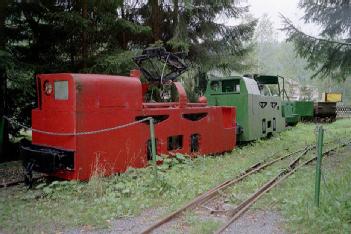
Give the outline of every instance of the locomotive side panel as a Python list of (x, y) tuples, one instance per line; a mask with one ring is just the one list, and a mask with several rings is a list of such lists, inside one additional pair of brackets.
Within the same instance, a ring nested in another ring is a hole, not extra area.
[(186, 107), (183, 109), (172, 109), (168, 110), (163, 108), (145, 109), (143, 114), (146, 116), (166, 116), (165, 119), (155, 124), (155, 130), (158, 152), (159, 154), (172, 155), (179, 153), (185, 154), (193, 156), (200, 155), (221, 153), (230, 151), (236, 146), (236, 136), (235, 131), (236, 127), (235, 118), (235, 109), (231, 107), (202, 107), (192, 108)]

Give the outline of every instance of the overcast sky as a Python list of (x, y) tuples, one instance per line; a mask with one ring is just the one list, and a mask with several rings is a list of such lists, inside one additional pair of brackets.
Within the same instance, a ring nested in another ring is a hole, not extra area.
[[(279, 31), (278, 29), (282, 27), (282, 21), (278, 13), (280, 13), (289, 18), (293, 23), (301, 28), (305, 32), (309, 34), (316, 35), (318, 34), (318, 28), (314, 25), (305, 25), (303, 21), (299, 19), (304, 15), (303, 9), (298, 8), (298, 4), (299, 0), (247, 0), (247, 4), (250, 5), (250, 12), (255, 18), (259, 18), (266, 13), (274, 24), (275, 28)], [(286, 39), (285, 38), (284, 32), (278, 32), (278, 36), (280, 40)]]

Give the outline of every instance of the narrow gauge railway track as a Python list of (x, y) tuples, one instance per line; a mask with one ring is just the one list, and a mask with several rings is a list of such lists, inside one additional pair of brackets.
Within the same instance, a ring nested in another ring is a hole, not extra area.
[[(260, 198), (266, 193), (286, 179), (291, 175), (301, 168), (311, 163), (317, 159), (317, 156), (307, 160), (300, 164), (298, 164), (301, 158), (299, 157), (293, 161), (286, 169), (277, 174), (274, 178), (270, 180), (262, 186), (252, 194), (246, 200), (242, 202), (234, 209), (229, 212), (229, 220), (220, 227), (214, 234), (218, 234), (224, 232), (233, 222), (239, 218)], [(351, 140), (347, 142), (335, 147), (324, 152), (323, 155), (328, 155), (332, 152), (339, 148), (344, 147), (347, 145), (351, 144)]]
[(229, 187), (238, 183), (252, 175), (278, 162), (291, 157), (299, 153), (302, 153), (298, 158), (304, 155), (309, 151), (316, 147), (311, 145), (275, 159), (269, 161), (265, 160), (261, 162), (254, 164), (248, 168), (242, 173), (232, 179), (230, 179), (207, 191), (203, 193), (197, 197), (193, 200), (183, 206), (152, 225), (143, 231), (142, 232), (143, 234), (150, 233), (163, 225), (176, 218), (183, 213), (188, 210), (194, 208), (203, 204), (214, 198), (215, 196), (220, 195), (221, 191)]
[[(25, 180), (21, 179), (23, 180), (8, 181), (4, 182), (6, 181), (0, 183), (0, 188), (6, 188), (16, 186), (21, 184), (25, 184), (26, 183)], [(45, 175), (43, 176), (34, 177), (33, 180), (32, 178), (33, 182), (39, 181), (41, 179), (47, 178), (46, 177)]]
[[(280, 157), (269, 161), (265, 160), (255, 164), (246, 169), (245, 171), (232, 179), (230, 179), (203, 193), (188, 203), (155, 223), (140, 233), (150, 233), (179, 216), (188, 210), (193, 209), (211, 200), (215, 197), (221, 194), (221, 191), (242, 181), (252, 175), (278, 162), (291, 157), (300, 153), (302, 153), (290, 163), (286, 169), (281, 172), (275, 177), (266, 183), (251, 196), (234, 209), (229, 211), (230, 219), (215, 233), (221, 233), (233, 222), (237, 219), (249, 209), (251, 205), (255, 203), (258, 199), (293, 173), (300, 168), (313, 162), (316, 158), (316, 156), (300, 164), (299, 163), (302, 157), (308, 153), (311, 150), (315, 149), (315, 146), (309, 145), (306, 147)], [(343, 143), (323, 153), (324, 156), (335, 150), (350, 144), (351, 140), (346, 143)], [(325, 143), (326, 144), (335, 143), (334, 141)]]
[[(272, 160), (268, 162), (265, 160), (261, 162), (255, 164), (246, 169), (245, 171), (235, 178), (235, 180), (228, 180), (206, 192), (202, 194), (194, 200), (183, 207), (174, 212), (164, 219), (168, 218), (172, 219), (171, 215), (177, 215), (182, 212), (186, 209), (190, 208), (197, 203), (201, 201), (205, 202), (206, 201), (212, 197), (205, 197), (205, 195), (209, 194), (210, 196), (215, 195), (215, 193), (222, 189), (226, 187), (237, 183), (244, 179), (248, 176), (257, 172), (277, 162), (303, 151), (305, 149), (301, 149), (294, 152), (288, 154), (284, 156)], [(21, 179), (22, 180), (14, 180), (6, 181), (4, 180), (0, 182), (0, 188), (6, 188), (19, 185), (25, 183), (25, 180)], [(35, 182), (41, 179), (48, 177), (45, 175), (42, 176), (38, 176), (33, 178), (33, 182)], [(310, 145), (306, 147), (310, 150), (316, 147)]]
[(0, 188), (5, 188), (15, 186), (21, 184), (25, 182), (24, 180), (19, 180), (21, 181), (13, 181), (7, 182), (3, 182), (0, 184)]
[[(289, 154), (273, 160), (269, 162), (262, 161), (253, 165), (240, 174), (238, 178), (238, 182), (246, 177), (246, 174), (252, 174), (260, 170), (273, 164), (278, 161), (285, 159), (285, 158), (302, 151), (303, 150), (299, 150)], [(26, 183), (25, 182), (25, 180), (21, 179), (23, 180), (13, 180), (5, 182), (5, 181), (0, 182), (0, 188), (6, 188)], [(228, 183), (231, 183), (228, 185), (231, 185), (233, 181), (229, 180), (225, 182), (212, 189), (213, 190), (215, 190), (218, 186), (218, 189)], [(45, 176), (41, 176), (33, 178), (33, 182), (37, 181), (43, 178), (45, 178)], [(206, 191), (209, 192), (211, 191)]]
[[(22, 161), (14, 161), (10, 163), (7, 163), (9, 164), (4, 163), (5, 166), (1, 166), (0, 172), (1, 176), (0, 181), (0, 188), (6, 188), (15, 186), (26, 183), (25, 179), (26, 171), (21, 162)], [(35, 182), (39, 180), (47, 177), (45, 174), (39, 173), (34, 172), (32, 175), (32, 181)]]

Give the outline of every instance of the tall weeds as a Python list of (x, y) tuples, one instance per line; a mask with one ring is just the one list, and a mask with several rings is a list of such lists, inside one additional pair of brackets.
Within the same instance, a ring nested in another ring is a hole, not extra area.
[(107, 185), (104, 177), (106, 173), (106, 169), (100, 162), (100, 156), (101, 155), (97, 154), (96, 159), (93, 165), (92, 166), (92, 174), (90, 179), (88, 183), (87, 182), (86, 191), (87, 195), (91, 198), (97, 198), (101, 197), (106, 194)]

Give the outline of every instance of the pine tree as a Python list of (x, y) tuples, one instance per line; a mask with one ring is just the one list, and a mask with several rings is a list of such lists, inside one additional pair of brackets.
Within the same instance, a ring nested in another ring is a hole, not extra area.
[[(253, 34), (255, 24), (255, 20), (249, 20), (235, 26), (228, 26), (223, 23), (219, 23), (217, 19), (221, 17), (226, 21), (230, 18), (237, 20), (247, 14), (248, 8), (239, 6), (235, 0), (149, 0), (137, 1), (115, 0), (63, 0), (23, 1), (2, 0), (0, 4), (0, 65), (5, 71), (0, 75), (7, 78), (7, 83), (3, 77), (0, 83), (0, 88), (8, 87), (7, 101), (9, 105), (8, 114), (26, 125), (30, 125), (30, 115), (31, 103), (35, 101), (35, 92), (33, 75), (39, 73), (70, 72), (86, 72), (120, 74), (128, 74), (130, 69), (134, 67), (131, 57), (150, 44), (161, 44), (174, 51), (181, 51), (188, 52), (190, 61), (207, 71), (212, 68), (233, 69), (238, 69), (244, 65), (242, 58), (247, 54), (249, 42)], [(18, 133), (18, 129), (14, 128), (11, 135)], [(7, 14), (1, 14), (6, 9)]]
[(284, 30), (288, 33), (288, 41), (293, 41), (295, 45), (296, 50), (300, 56), (306, 58), (308, 62), (308, 67), (316, 71), (313, 77), (318, 77), (322, 78), (329, 77), (337, 79), (345, 79), (351, 76), (351, 0), (328, 0), (320, 1), (300, 0), (299, 7), (305, 9), (305, 14), (303, 18), (306, 23), (313, 23), (319, 25), (322, 29), (318, 37), (310, 35), (297, 28), (288, 18), (282, 16), (285, 24)]
[(237, 20), (245, 17), (248, 12), (248, 6), (239, 6), (236, 0), (218, 0), (214, 1), (202, 0), (150, 0), (145, 4), (141, 4), (135, 13), (144, 19), (145, 25), (151, 27), (153, 32), (153, 37), (149, 39), (149, 43), (154, 43), (160, 40), (169, 50), (187, 52), (189, 61), (206, 70), (213, 68), (228, 69), (240, 69), (243, 67), (242, 58), (246, 55), (249, 50), (249, 42), (252, 38), (256, 21), (250, 20), (233, 26), (229, 26), (224, 23), (230, 20)]
[(0, 2), (0, 162), (4, 160), (5, 158), (5, 152), (6, 146), (8, 142), (8, 134), (7, 130), (6, 123), (3, 118), (3, 116), (5, 113), (5, 105), (6, 83), (6, 73), (4, 64), (6, 63), (7, 59), (6, 53), (5, 50), (6, 45), (5, 28), (5, 23), (7, 12), (7, 0), (5, 0)]
[(139, 43), (138, 39), (144, 36), (150, 32), (149, 27), (143, 27), (139, 22), (126, 19), (126, 14), (123, 8), (124, 3), (120, 0), (112, 0), (108, 1), (94, 0), (63, 1), (55, 0), (49, 0), (45, 1), (15, 1), (10, 5), (11, 13), (8, 27), (11, 49), (15, 57), (20, 57), (22, 61), (37, 65), (36, 72), (43, 72), (68, 71), (77, 72), (88, 71), (96, 62), (96, 60), (101, 60), (105, 56), (122, 52), (128, 49), (128, 45), (132, 43)]
[[(4, 111), (3, 101), (6, 93), (7, 115), (30, 127), (30, 112), (35, 102), (35, 85), (34, 74), (41, 73), (68, 72), (94, 72), (120, 74), (128, 74), (127, 68), (131, 68), (132, 62), (131, 58), (125, 57), (126, 51), (134, 44), (139, 44), (140, 38), (150, 33), (150, 29), (135, 21), (127, 19), (122, 13), (123, 1), (119, 0), (104, 1), (100, 0), (72, 0), (66, 1), (56, 0), (34, 1), (19, 1), (7, 0), (0, 3), (0, 114), (1, 118)], [(10, 125), (10, 134), (15, 137), (19, 132), (19, 127)], [(114, 60), (118, 55), (121, 60)]]
[[(255, 19), (244, 23), (240, 23), (234, 26), (229, 26), (224, 23), (232, 19), (237, 19), (244, 18), (248, 11), (247, 7), (238, 6), (236, 1), (227, 0), (213, 1), (196, 0), (191, 2), (188, 6), (184, 2), (184, 8), (181, 9), (178, 25), (172, 38), (171, 44), (185, 45), (189, 51), (190, 59), (201, 66), (206, 70), (214, 68), (224, 70), (239, 70), (243, 69), (243, 65), (242, 60), (249, 50), (248, 44), (252, 37), (256, 23)], [(216, 22), (218, 18), (222, 18), (221, 22)]]

